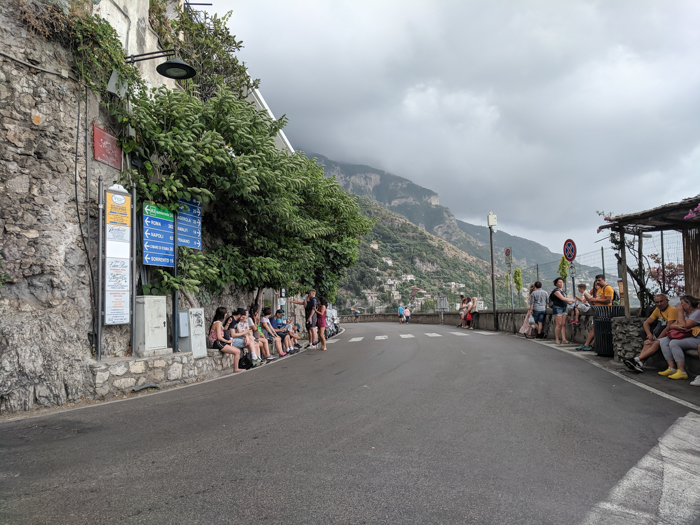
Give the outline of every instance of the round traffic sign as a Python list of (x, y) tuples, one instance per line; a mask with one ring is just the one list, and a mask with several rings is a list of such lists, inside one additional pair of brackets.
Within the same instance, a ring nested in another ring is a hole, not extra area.
[(576, 256), (577, 252), (576, 246), (573, 240), (567, 239), (564, 244), (563, 250), (563, 254), (566, 260), (570, 262), (574, 260)]
[(511, 255), (511, 248), (506, 248), (505, 251), (505, 257), (510, 257)]

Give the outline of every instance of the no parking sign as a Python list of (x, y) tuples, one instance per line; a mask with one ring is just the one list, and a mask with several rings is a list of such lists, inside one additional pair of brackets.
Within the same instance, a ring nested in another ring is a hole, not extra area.
[(567, 261), (571, 262), (575, 259), (577, 252), (576, 246), (573, 240), (567, 239), (564, 244), (563, 251), (564, 256)]

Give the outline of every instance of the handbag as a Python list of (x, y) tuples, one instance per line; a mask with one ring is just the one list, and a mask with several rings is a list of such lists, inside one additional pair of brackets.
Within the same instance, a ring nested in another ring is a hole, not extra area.
[(532, 326), (534, 326), (536, 324), (535, 319), (533, 315), (530, 315), (528, 320), (528, 324)]
[(675, 328), (670, 328), (667, 333), (668, 337), (672, 339), (683, 339), (688, 338), (692, 336), (692, 331)]

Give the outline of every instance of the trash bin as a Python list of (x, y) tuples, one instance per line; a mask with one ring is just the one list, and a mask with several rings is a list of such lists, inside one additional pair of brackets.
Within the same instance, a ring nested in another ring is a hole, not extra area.
[(612, 318), (617, 317), (622, 317), (625, 315), (624, 306), (614, 305), (598, 306), (592, 306), (593, 314), (593, 319), (595, 348), (594, 349), (599, 356), (610, 357), (614, 356), (612, 336)]

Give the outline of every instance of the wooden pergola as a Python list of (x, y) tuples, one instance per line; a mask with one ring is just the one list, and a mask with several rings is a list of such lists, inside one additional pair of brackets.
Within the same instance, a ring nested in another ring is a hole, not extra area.
[[(625, 235), (640, 235), (646, 232), (678, 231), (682, 233), (685, 288), (687, 294), (700, 298), (700, 213), (695, 217), (684, 218), (700, 204), (700, 194), (694, 197), (685, 199), (679, 202), (667, 204), (656, 208), (636, 213), (612, 217), (610, 221), (600, 227), (600, 229), (611, 229), (619, 234), (622, 246), (621, 259), (623, 275), (627, 275), (627, 261), (625, 245)], [(623, 293), (626, 317), (629, 317), (629, 295), (628, 286), (624, 286)]]

